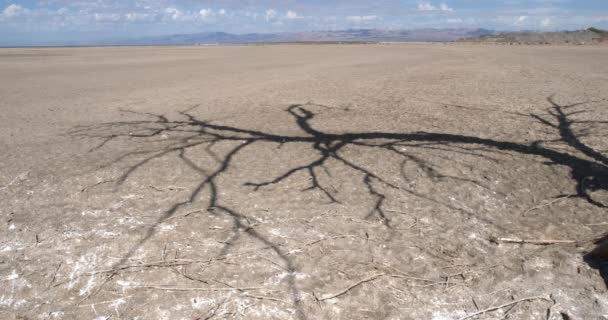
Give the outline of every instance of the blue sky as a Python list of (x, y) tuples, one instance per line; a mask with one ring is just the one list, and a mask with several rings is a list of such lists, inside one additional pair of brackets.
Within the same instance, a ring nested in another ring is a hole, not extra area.
[(17, 45), (106, 40), (146, 36), (213, 31), (223, 31), (235, 33), (266, 32), (287, 32), (313, 30), (335, 30), (353, 28), (407, 29), (432, 27), (437, 28), (466, 28), (479, 27), (498, 30), (549, 30), (578, 29), (592, 26), (608, 28), (608, 0), (403, 0), (377, 0), (373, 1), (351, 0), (324, 1), (320, 0), (153, 0), (0, 0), (0, 45)]

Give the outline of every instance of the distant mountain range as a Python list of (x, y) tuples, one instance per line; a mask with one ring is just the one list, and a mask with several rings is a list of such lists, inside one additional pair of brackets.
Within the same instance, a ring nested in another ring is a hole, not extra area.
[(165, 36), (140, 38), (122, 41), (113, 44), (128, 45), (186, 45), (209, 44), (243, 44), (266, 43), (297, 42), (396, 42), (419, 41), (452, 41), (463, 38), (468, 38), (495, 34), (495, 31), (484, 29), (427, 29), (403, 30), (357, 29), (337, 31), (314, 31), (294, 33), (264, 33), (234, 34), (222, 32), (210, 32), (190, 34), (180, 34)]
[(584, 30), (572, 31), (542, 32), (535, 31), (501, 32), (480, 28), (443, 29), (435, 28), (427, 28), (425, 29), (400, 30), (366, 29), (355, 29), (335, 31), (311, 31), (292, 33), (259, 33), (237, 34), (222, 32), (208, 32), (188, 34), (180, 34), (118, 40), (88, 41), (46, 43), (37, 46), (140, 46), (169, 45), (198, 45), (231, 44), (291, 43), (359, 43), (396, 42), (447, 42), (452, 41), (474, 43), (513, 44), (608, 44), (608, 31), (592, 28)]
[(596, 28), (589, 28), (584, 30), (570, 31), (546, 32), (535, 32), (531, 31), (517, 32), (508, 32), (482, 35), (474, 37), (459, 39), (458, 42), (488, 43), (495, 44), (512, 44), (545, 45), (549, 44), (558, 45), (580, 45), (603, 44), (608, 44), (608, 31), (603, 30)]

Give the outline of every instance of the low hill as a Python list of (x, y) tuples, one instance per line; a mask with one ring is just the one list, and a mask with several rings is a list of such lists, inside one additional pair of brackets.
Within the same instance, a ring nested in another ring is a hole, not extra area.
[(359, 29), (332, 31), (312, 31), (293, 33), (264, 33), (234, 34), (222, 32), (210, 32), (190, 34), (183, 34), (155, 37), (151, 37), (122, 41), (117, 44), (125, 45), (185, 45), (208, 44), (236, 44), (259, 43), (298, 42), (395, 42), (418, 41), (453, 41), (465, 37), (474, 37), (482, 35), (492, 34), (494, 31), (483, 29), (434, 29), (401, 30)]
[(458, 42), (488, 43), (501, 44), (538, 44), (584, 45), (608, 43), (608, 31), (595, 28), (589, 28), (589, 29), (574, 31), (546, 32), (512, 32), (482, 35), (475, 37), (471, 37), (458, 40)]

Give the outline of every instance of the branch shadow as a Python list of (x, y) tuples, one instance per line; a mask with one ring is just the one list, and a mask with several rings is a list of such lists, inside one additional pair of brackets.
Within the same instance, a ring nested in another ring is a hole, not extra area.
[[(320, 180), (318, 174), (322, 171), (329, 175), (329, 161), (361, 176), (361, 183), (373, 202), (365, 219), (375, 218), (382, 222), (386, 229), (392, 233), (391, 219), (385, 208), (386, 195), (383, 188), (398, 189), (420, 198), (457, 210), (461, 210), (428, 195), (401, 188), (370, 169), (357, 163), (344, 154), (345, 148), (358, 148), (364, 150), (378, 149), (401, 159), (402, 164), (412, 163), (429, 177), (453, 179), (473, 183), (487, 189), (481, 182), (461, 177), (442, 175), (436, 167), (413, 154), (400, 150), (400, 146), (417, 149), (438, 149), (448, 152), (465, 154), (498, 162), (492, 155), (503, 153), (535, 156), (543, 160), (545, 164), (569, 167), (570, 177), (576, 184), (575, 196), (597, 207), (604, 208), (608, 205), (592, 197), (592, 192), (599, 190), (608, 190), (608, 158), (600, 152), (585, 144), (575, 131), (574, 125), (588, 122), (574, 120), (573, 116), (586, 111), (575, 109), (586, 104), (558, 105), (553, 97), (549, 97), (550, 108), (547, 114), (529, 116), (556, 132), (560, 137), (551, 143), (559, 142), (571, 147), (573, 151), (569, 152), (546, 145), (547, 141), (536, 141), (525, 143), (497, 140), (474, 136), (425, 131), (398, 133), (377, 131), (330, 133), (314, 127), (312, 122), (319, 115), (312, 110), (328, 107), (311, 103), (290, 105), (285, 110), (301, 133), (297, 135), (285, 135), (221, 124), (195, 117), (192, 112), (195, 107), (179, 112), (180, 118), (172, 121), (165, 115), (128, 111), (149, 120), (123, 121), (76, 127), (70, 133), (78, 137), (100, 139), (90, 152), (98, 151), (117, 140), (138, 141), (149, 149), (126, 152), (114, 159), (108, 166), (126, 161), (132, 158), (136, 160), (134, 164), (129, 165), (116, 182), (120, 186), (136, 171), (155, 159), (173, 155), (186, 166), (199, 173), (202, 178), (190, 192), (188, 198), (184, 201), (172, 204), (113, 267), (116, 269), (127, 262), (141, 246), (154, 236), (158, 225), (174, 216), (179, 209), (196, 201), (205, 189), (210, 194), (206, 200), (206, 209), (213, 214), (223, 215), (232, 221), (234, 233), (219, 255), (226, 255), (243, 232), (250, 238), (271, 249), (289, 273), (288, 282), (292, 304), (301, 319), (307, 318), (300, 304), (300, 295), (293, 276), (297, 268), (289, 256), (276, 244), (255, 230), (247, 217), (222, 201), (218, 178), (230, 170), (235, 158), (245, 155), (245, 151), (261, 143), (273, 143), (279, 148), (287, 144), (297, 144), (308, 148), (316, 155), (313, 160), (291, 168), (284, 172), (260, 181), (244, 181), (244, 185), (256, 191), (272, 185), (279, 185), (297, 174), (307, 175), (311, 184), (301, 192), (320, 191), (329, 203), (340, 203), (340, 197)], [(188, 150), (197, 147), (204, 147), (207, 155), (217, 162), (217, 167), (211, 170), (200, 167), (188, 155)], [(228, 143), (232, 146), (224, 155), (217, 155), (211, 148), (218, 143)], [(159, 144), (156, 139), (167, 133), (178, 133), (179, 137), (166, 140)], [(602, 276), (606, 279), (606, 270), (602, 268)], [(402, 166), (401, 177), (407, 178)]]

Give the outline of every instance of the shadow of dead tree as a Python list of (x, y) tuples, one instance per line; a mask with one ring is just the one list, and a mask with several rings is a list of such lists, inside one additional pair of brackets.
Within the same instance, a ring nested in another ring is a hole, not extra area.
[[(375, 131), (331, 133), (315, 128), (313, 122), (318, 115), (313, 109), (324, 109), (329, 107), (312, 103), (291, 105), (285, 109), (301, 133), (297, 135), (286, 135), (220, 124), (195, 117), (191, 111), (197, 106), (180, 112), (179, 120), (170, 120), (166, 115), (128, 111), (143, 116), (144, 120), (114, 122), (74, 128), (72, 135), (102, 140), (91, 151), (99, 150), (112, 141), (122, 139), (151, 145), (148, 150), (128, 152), (115, 159), (112, 163), (119, 163), (131, 158), (138, 159), (116, 180), (119, 185), (123, 183), (136, 171), (155, 159), (172, 156), (204, 177), (190, 192), (186, 201), (175, 203), (158, 218), (155, 224), (149, 227), (139, 242), (133, 246), (113, 268), (119, 268), (145, 243), (154, 235), (157, 226), (173, 216), (181, 208), (194, 202), (207, 190), (208, 196), (205, 205), (209, 212), (229, 217), (234, 227), (234, 234), (226, 244), (222, 254), (226, 254), (230, 247), (239, 236), (239, 230), (252, 239), (270, 248), (282, 262), (289, 275), (288, 281), (291, 292), (291, 302), (301, 318), (306, 317), (300, 307), (300, 296), (294, 280), (295, 268), (293, 262), (281, 248), (256, 231), (245, 215), (232, 208), (222, 201), (218, 178), (230, 170), (236, 157), (245, 157), (248, 150), (262, 143), (274, 144), (279, 148), (288, 144), (296, 144), (307, 147), (315, 155), (313, 160), (303, 163), (265, 181), (243, 181), (244, 185), (257, 189), (280, 184), (294, 175), (303, 173), (309, 177), (310, 186), (303, 191), (319, 191), (331, 202), (340, 202), (339, 196), (331, 192), (318, 177), (319, 172), (328, 170), (327, 165), (330, 160), (361, 176), (361, 183), (374, 200), (367, 217), (375, 216), (383, 222), (387, 229), (391, 229), (391, 220), (384, 207), (387, 197), (379, 187), (398, 189), (400, 188), (369, 168), (359, 165), (341, 152), (346, 148), (374, 149), (389, 153), (401, 159), (403, 163), (413, 163), (430, 177), (442, 177), (437, 169), (421, 158), (405, 151), (403, 147), (414, 148), (433, 148), (448, 147), (447, 151), (485, 157), (488, 152), (508, 152), (512, 154), (531, 155), (544, 159), (547, 165), (557, 165), (569, 168), (571, 178), (576, 184), (576, 194), (572, 195), (599, 207), (608, 205), (593, 198), (592, 192), (599, 190), (608, 190), (608, 160), (606, 156), (584, 143), (581, 139), (588, 132), (576, 132), (575, 125), (606, 124), (601, 121), (574, 121), (571, 116), (585, 112), (584, 103), (560, 105), (550, 96), (547, 101), (552, 105), (544, 115), (527, 114), (560, 135), (558, 139), (523, 143), (497, 140), (473, 136), (425, 131), (401, 133)], [(217, 160), (217, 166), (212, 169), (202, 168), (188, 156), (186, 150), (203, 146), (209, 156)], [(153, 139), (169, 133), (175, 133), (180, 137), (158, 146)], [(231, 144), (231, 148), (220, 157), (211, 149), (219, 142)], [(432, 201), (439, 202), (427, 195), (400, 189), (416, 196)], [(557, 143), (571, 147), (570, 151), (554, 148)]]

